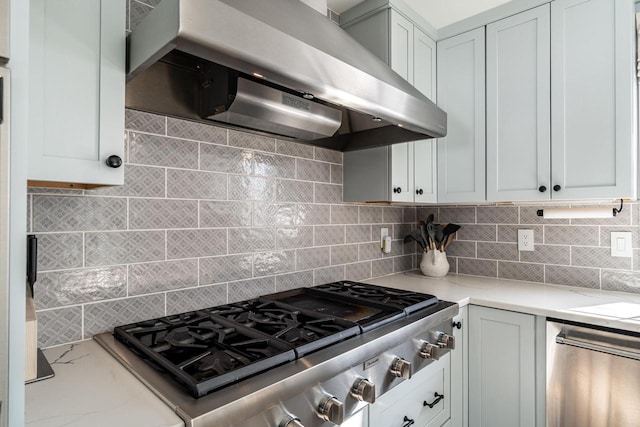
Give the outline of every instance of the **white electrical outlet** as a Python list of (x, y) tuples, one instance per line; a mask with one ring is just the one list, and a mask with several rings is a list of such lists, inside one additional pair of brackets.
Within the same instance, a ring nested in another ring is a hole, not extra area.
[(518, 251), (534, 251), (534, 230), (530, 229), (518, 229)]
[(384, 247), (384, 238), (389, 235), (389, 229), (387, 228), (381, 228), (380, 231), (380, 248), (383, 249)]

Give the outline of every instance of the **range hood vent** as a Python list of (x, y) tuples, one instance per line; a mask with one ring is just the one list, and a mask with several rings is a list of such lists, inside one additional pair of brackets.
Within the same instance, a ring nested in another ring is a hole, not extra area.
[(128, 66), (126, 107), (243, 130), (345, 151), (444, 136), (446, 132), (446, 114), (427, 98), (409, 84), (332, 22), (297, 0), (163, 0), (128, 36)]

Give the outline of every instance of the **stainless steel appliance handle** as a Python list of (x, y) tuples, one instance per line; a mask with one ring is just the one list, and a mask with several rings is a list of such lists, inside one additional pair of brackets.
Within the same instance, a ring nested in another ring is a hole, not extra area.
[(636, 360), (640, 360), (640, 353), (633, 352), (591, 343), (578, 340), (566, 337), (563, 333), (556, 335), (556, 343), (560, 344), (564, 344), (589, 350), (596, 351), (616, 356), (624, 357)]

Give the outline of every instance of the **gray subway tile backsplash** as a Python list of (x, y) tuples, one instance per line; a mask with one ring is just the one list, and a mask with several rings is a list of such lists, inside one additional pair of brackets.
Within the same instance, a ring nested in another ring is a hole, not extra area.
[(129, 132), (128, 144), (129, 162), (135, 164), (151, 165), (191, 169), (198, 169), (198, 148), (199, 144), (196, 142), (154, 135), (150, 135), (136, 132)]
[[(39, 278), (36, 288), (40, 345), (44, 347), (85, 339), (121, 324), (236, 301), (272, 292), (345, 279), (361, 280), (416, 269), (421, 258), (416, 243), (402, 244), (403, 237), (432, 212), (438, 222), (455, 222), (463, 227), (447, 253), (452, 273), (497, 277), (640, 293), (636, 283), (640, 266), (640, 239), (637, 221), (638, 204), (625, 205), (626, 215), (613, 221), (584, 222), (564, 220), (549, 221), (535, 216), (536, 206), (391, 206), (342, 203), (342, 153), (145, 113), (126, 110), (128, 157), (125, 162), (125, 185), (121, 187), (69, 191), (29, 188), (29, 220), (39, 238)], [(610, 231), (632, 231), (635, 249), (633, 258), (611, 258), (608, 252)], [(534, 228), (535, 252), (517, 252), (517, 229)], [(391, 254), (382, 254), (379, 245), (380, 228), (388, 228), (393, 238)]]
[(171, 261), (137, 264), (133, 264), (128, 267), (129, 295), (141, 295), (175, 289), (197, 286), (198, 282), (198, 268), (196, 259), (190, 259), (186, 260)]
[(227, 283), (208, 286), (203, 286), (169, 292), (166, 295), (166, 309), (167, 315), (183, 313), (187, 311), (191, 311), (215, 306), (225, 304), (228, 299)]
[(228, 145), (256, 150), (271, 152), (275, 152), (275, 140), (274, 138), (251, 134), (233, 130), (229, 130)]
[(178, 230), (167, 230), (167, 258), (172, 259), (207, 257), (219, 255), (224, 255), (228, 252), (227, 245), (227, 230), (223, 228), (217, 229), (200, 229)]
[(113, 266), (115, 267), (80, 269), (45, 272), (38, 275), (38, 279), (34, 286), (34, 295), (37, 309), (43, 309), (74, 305), (83, 303), (108, 299), (125, 297), (127, 293), (127, 266)]
[(186, 201), (163, 199), (134, 199), (129, 199), (129, 229), (162, 229), (185, 228), (196, 228), (198, 225), (198, 202), (194, 200), (184, 200)]
[(314, 199), (315, 203), (342, 203), (342, 186), (340, 185), (318, 183), (314, 183)]
[(328, 245), (324, 247), (319, 247), (300, 249), (296, 250), (296, 270), (306, 270), (324, 267), (331, 265), (331, 249)]
[(62, 233), (58, 234), (36, 234), (38, 241), (38, 270), (41, 271), (65, 269), (77, 268), (83, 266), (83, 235), (80, 233)]
[(33, 231), (38, 232), (73, 231), (120, 230), (126, 229), (127, 203), (126, 199), (118, 198), (111, 198), (40, 195), (33, 195), (33, 214), (32, 223)]
[(226, 173), (243, 174), (253, 174), (254, 170), (254, 153), (251, 151), (226, 146), (207, 144), (199, 144), (200, 170)]
[(140, 111), (127, 109), (125, 111), (125, 127), (130, 130), (150, 133), (162, 135), (166, 135), (166, 123), (167, 119), (166, 117)]
[(85, 266), (89, 267), (93, 266), (112, 265), (164, 260), (165, 258), (165, 231), (137, 231), (115, 232), (85, 233)]
[(205, 172), (175, 169), (167, 169), (167, 197), (174, 199), (204, 199), (227, 200), (227, 175), (220, 173)]
[(200, 285), (212, 284), (252, 278), (253, 272), (253, 255), (249, 254), (242, 254), (240, 255), (235, 255), (204, 258), (199, 259), (199, 279)]
[(223, 128), (219, 128), (200, 123), (168, 117), (167, 120), (167, 135), (178, 138), (207, 142), (225, 145), (227, 144), (227, 130)]

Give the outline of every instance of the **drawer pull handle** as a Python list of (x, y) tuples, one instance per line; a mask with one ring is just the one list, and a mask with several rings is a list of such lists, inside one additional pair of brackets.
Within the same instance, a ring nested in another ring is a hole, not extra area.
[(452, 327), (454, 327), (458, 329), (462, 329), (462, 324), (459, 320), (458, 322), (453, 321), (452, 323)]
[(444, 399), (444, 395), (438, 394), (436, 391), (434, 395), (435, 399), (433, 402), (429, 403), (428, 404), (425, 400), (423, 403), (423, 406), (427, 406), (430, 408), (432, 408), (437, 404)]
[(408, 427), (414, 424), (415, 422), (415, 420), (413, 419), (411, 419), (406, 416), (404, 416), (404, 425), (403, 423), (402, 427)]

